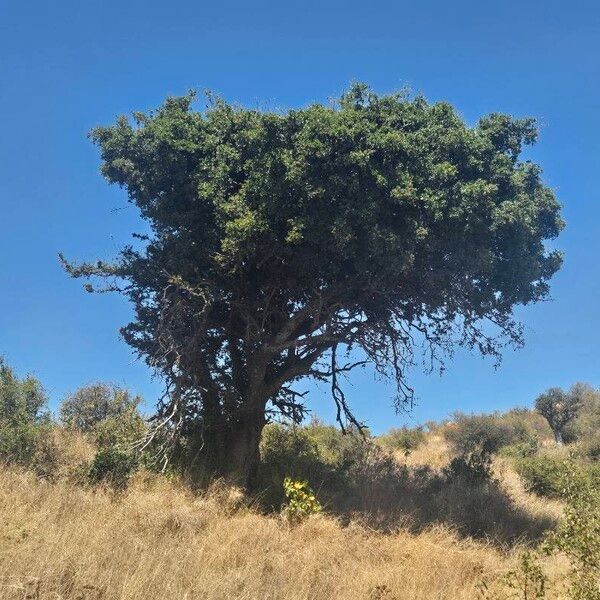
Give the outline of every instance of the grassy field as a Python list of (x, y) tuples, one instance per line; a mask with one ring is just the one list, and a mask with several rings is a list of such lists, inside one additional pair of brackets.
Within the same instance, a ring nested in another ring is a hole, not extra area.
[[(337, 598), (374, 600), (508, 598), (501, 580), (517, 563), (522, 548), (519, 543), (504, 547), (491, 542), (460, 537), (449, 527), (438, 523), (413, 534), (401, 527), (390, 533), (377, 532), (355, 522), (345, 527), (332, 516), (318, 515), (293, 528), (277, 515), (265, 516), (252, 507), (237, 490), (217, 486), (204, 495), (192, 495), (181, 484), (139, 472), (123, 494), (69, 484), (63, 480), (49, 484), (24, 471), (4, 469), (0, 472), (0, 554), (1, 598), (93, 598), (133, 600), (184, 599), (304, 600)], [(534, 517), (555, 518), (560, 512), (560, 504), (528, 495), (510, 465), (497, 461), (494, 468), (515, 503)], [(409, 457), (397, 457), (415, 464), (442, 464), (448, 460), (448, 448), (442, 437), (432, 434), (421, 448)], [(556, 558), (545, 566), (555, 585), (549, 598), (560, 598), (560, 583), (567, 567)]]

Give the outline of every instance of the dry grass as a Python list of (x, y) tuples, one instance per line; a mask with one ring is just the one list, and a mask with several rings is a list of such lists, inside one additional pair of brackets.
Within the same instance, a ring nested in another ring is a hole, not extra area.
[[(495, 457), (493, 467), (494, 475), (500, 480), (502, 488), (517, 507), (523, 509), (525, 513), (536, 519), (543, 521), (556, 521), (562, 513), (562, 504), (558, 501), (540, 498), (526, 491), (521, 479), (512, 467), (510, 461), (504, 458)], [(427, 435), (425, 443), (405, 457), (401, 452), (396, 452), (396, 458), (412, 467), (427, 466), (437, 469), (445, 467), (455, 455), (451, 446), (445, 439), (442, 431), (438, 430)], [(550, 445), (545, 451), (549, 453), (565, 452)]]
[[(480, 509), (471, 501), (468, 516), (462, 515), (465, 490), (450, 488), (442, 498), (460, 514), (436, 503), (431, 514), (416, 528), (406, 512), (405, 527), (384, 534), (355, 523), (343, 527), (340, 521), (328, 516), (314, 517), (294, 529), (277, 516), (264, 516), (252, 508), (241, 493), (226, 487), (215, 487), (203, 496), (195, 496), (178, 483), (139, 473), (123, 495), (72, 484), (78, 465), (90, 459), (93, 448), (84, 438), (63, 432), (52, 444), (61, 458), (58, 481), (51, 483), (38, 480), (32, 473), (0, 468), (0, 599), (76, 600), (93, 599), (152, 600), (165, 599), (316, 600), (335, 599), (398, 600), (508, 598), (503, 592), (494, 596), (494, 590), (502, 588), (502, 576), (517, 564), (520, 547), (503, 547), (458, 536), (453, 529), (435, 522), (453, 523), (458, 531), (464, 518), (479, 518), (500, 530), (536, 531), (546, 522), (557, 519), (561, 509), (560, 503), (545, 501), (528, 494), (507, 460), (495, 459), (494, 473), (502, 482), (502, 492), (518, 510), (506, 511), (503, 499), (496, 507), (487, 495)], [(426, 442), (409, 456), (397, 455), (399, 461), (413, 467), (444, 468), (454, 455), (440, 431), (428, 434)], [(557, 591), (567, 566), (554, 558), (545, 565)], [(485, 580), (491, 592), (481, 595), (481, 585)], [(420, 507), (427, 512), (427, 499), (420, 498)], [(547, 596), (549, 600), (562, 597), (555, 591)]]
[(426, 435), (425, 442), (405, 457), (401, 451), (396, 452), (396, 456), (400, 462), (405, 462), (410, 466), (419, 466), (426, 465), (435, 469), (440, 469), (447, 466), (454, 454), (450, 445), (445, 439), (441, 430)]
[(330, 517), (314, 517), (295, 529), (275, 517), (265, 517), (244, 506), (240, 495), (222, 488), (202, 497), (193, 497), (176, 484), (140, 477), (123, 496), (71, 486), (63, 482), (51, 484), (38, 481), (30, 474), (5, 470), (0, 473), (0, 517), (2, 524), (0, 551), (1, 598), (113, 598), (137, 600), (199, 598), (206, 600), (229, 599), (367, 599), (372, 600), (437, 599), (452, 600), (478, 598), (478, 586), (484, 578), (492, 583), (514, 563), (516, 550), (506, 554), (487, 544), (461, 539), (440, 526), (413, 536), (405, 531), (385, 535), (354, 525), (344, 528)]
[(494, 461), (493, 469), (494, 475), (500, 479), (503, 488), (516, 505), (522, 508), (529, 514), (535, 518), (557, 520), (560, 518), (563, 510), (563, 503), (557, 500), (553, 500), (548, 498), (541, 498), (527, 491), (520, 476), (515, 471), (512, 467), (509, 460), (498, 456)]

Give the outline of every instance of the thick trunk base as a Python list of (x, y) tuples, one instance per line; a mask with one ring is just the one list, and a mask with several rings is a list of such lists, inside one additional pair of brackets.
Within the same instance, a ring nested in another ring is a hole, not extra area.
[(264, 415), (242, 419), (229, 426), (205, 428), (196, 444), (197, 448), (195, 455), (187, 470), (190, 478), (194, 484), (204, 488), (218, 479), (224, 479), (229, 483), (251, 492), (255, 490), (258, 483), (258, 474), (260, 462), (260, 454), (259, 447), (261, 435), (265, 424)]

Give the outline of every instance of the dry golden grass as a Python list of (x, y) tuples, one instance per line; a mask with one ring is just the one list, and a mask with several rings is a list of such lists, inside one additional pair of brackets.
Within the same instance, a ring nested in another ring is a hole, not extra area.
[(424, 443), (406, 456), (400, 451), (395, 452), (398, 460), (411, 466), (419, 466), (426, 465), (437, 470), (448, 465), (453, 455), (452, 449), (444, 437), (441, 430), (427, 434)]
[(522, 507), (526, 512), (534, 517), (556, 520), (560, 518), (563, 510), (563, 505), (560, 501), (547, 498), (541, 498), (531, 493), (527, 492), (522, 480), (512, 467), (509, 460), (498, 456), (494, 461), (493, 468), (494, 475), (500, 479), (503, 488), (516, 505)]
[[(30, 473), (0, 468), (0, 599), (77, 600), (92, 599), (153, 600), (164, 599), (317, 600), (334, 599), (401, 600), (507, 599), (501, 577), (516, 566), (521, 548), (503, 549), (494, 544), (459, 537), (449, 526), (424, 524), (419, 528), (402, 528), (392, 533), (381, 533), (355, 523), (345, 526), (331, 516), (314, 517), (294, 528), (278, 517), (259, 514), (238, 491), (222, 486), (196, 497), (179, 483), (146, 474), (138, 474), (127, 491), (120, 495), (75, 484), (78, 465), (90, 460), (94, 449), (86, 438), (63, 431), (51, 445), (61, 458), (56, 483), (43, 482)], [(507, 460), (495, 459), (494, 470), (505, 493), (528, 519), (516, 519), (517, 512), (497, 511), (490, 505), (480, 508), (491, 523), (498, 519), (509, 520), (500, 529), (520, 528), (529, 519), (532, 524), (558, 518), (561, 505), (529, 495)], [(425, 465), (438, 470), (447, 465), (454, 454), (440, 431), (429, 433), (424, 444), (407, 457), (400, 453), (397, 460), (414, 467)], [(559, 584), (568, 567), (556, 558), (544, 564), (553, 581), (548, 600), (560, 599)], [(485, 581), (490, 591), (482, 596), (481, 584)], [(429, 523), (441, 520), (433, 515)]]
[(452, 600), (478, 598), (478, 586), (484, 578), (492, 584), (514, 564), (516, 550), (505, 554), (490, 545), (457, 538), (450, 530), (437, 527), (414, 536), (404, 531), (386, 535), (354, 525), (344, 528), (330, 517), (314, 517), (294, 529), (277, 517), (265, 517), (245, 506), (240, 495), (224, 488), (196, 498), (175, 483), (139, 476), (125, 494), (117, 497), (106, 491), (94, 491), (62, 482), (51, 484), (38, 481), (30, 474), (5, 470), (0, 473), (0, 518), (2, 523), (0, 553), (1, 598), (95, 598), (139, 600), (164, 599), (307, 599), (437, 599)]

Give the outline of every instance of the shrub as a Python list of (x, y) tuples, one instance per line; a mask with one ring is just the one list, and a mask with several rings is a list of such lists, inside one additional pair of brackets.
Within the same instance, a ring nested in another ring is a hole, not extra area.
[(509, 458), (518, 459), (532, 457), (536, 455), (539, 450), (540, 446), (538, 437), (535, 434), (524, 441), (506, 446), (500, 449), (500, 454)]
[(288, 521), (295, 524), (314, 514), (319, 513), (323, 508), (316, 498), (314, 493), (306, 481), (295, 481), (286, 476), (283, 483), (283, 488), (287, 502), (283, 510), (283, 514), (287, 517)]
[(425, 440), (425, 434), (422, 427), (410, 428), (405, 426), (401, 428), (392, 428), (385, 434), (378, 438), (379, 443), (385, 448), (392, 450), (400, 450), (407, 454), (413, 451), (423, 444)]
[(577, 393), (581, 398), (581, 407), (576, 417), (563, 428), (563, 438), (566, 443), (570, 443), (580, 441), (584, 442), (597, 436), (597, 433), (600, 428), (600, 391), (584, 384), (576, 384), (575, 389), (579, 391)]
[(545, 599), (549, 581), (540, 564), (538, 555), (530, 550), (526, 550), (520, 554), (517, 567), (506, 573), (501, 582), (503, 589), (506, 593), (501, 595), (490, 592), (486, 582), (482, 582), (482, 592), (481, 596), (483, 600), (541, 600)]
[(137, 467), (137, 462), (133, 454), (113, 446), (100, 449), (96, 454), (90, 466), (88, 473), (88, 479), (92, 484), (105, 483), (116, 489), (121, 490), (126, 487), (130, 477)]
[(583, 469), (573, 462), (564, 462), (562, 485), (562, 496), (565, 501), (564, 516), (556, 530), (550, 534), (544, 547), (548, 553), (561, 552), (567, 556), (571, 564), (571, 578), (568, 596), (574, 600), (600, 600), (600, 485), (596, 472)]
[(460, 413), (455, 413), (453, 422), (444, 429), (444, 434), (446, 438), (460, 454), (466, 455), (475, 452), (495, 453), (501, 448), (514, 442), (518, 439), (521, 432), (509, 423), (505, 422), (497, 415), (467, 415)]
[(577, 456), (584, 459), (589, 461), (596, 462), (600, 460), (600, 438), (597, 434), (593, 436), (585, 439), (580, 442), (576, 452)]
[(565, 470), (564, 461), (547, 456), (536, 456), (534, 457), (520, 459), (515, 462), (515, 467), (519, 475), (523, 478), (528, 489), (533, 492), (541, 496), (556, 498), (560, 497), (561, 491), (562, 480), (565, 474)]
[(34, 458), (51, 425), (50, 417), (46, 407), (46, 397), (40, 382), (34, 378), (29, 376), (21, 379), (0, 358), (0, 460), (10, 463), (26, 466), (32, 466)]
[(98, 382), (81, 388), (63, 401), (59, 409), (61, 421), (66, 427), (85, 432), (93, 431), (98, 424), (108, 419), (121, 417), (136, 410), (141, 401), (140, 397), (131, 395), (128, 391), (115, 385)]
[(306, 427), (291, 428), (273, 424), (265, 427), (261, 444), (261, 465), (260, 478), (263, 503), (270, 509), (278, 509), (284, 500), (282, 483), (286, 477), (303, 481), (307, 480), (312, 482), (326, 505), (342, 513), (357, 511), (368, 513), (382, 513), (387, 510), (392, 511), (398, 504), (398, 499), (406, 484), (406, 470), (389, 454), (374, 444), (371, 439), (354, 433), (344, 434), (337, 428), (314, 422)]
[(143, 437), (146, 431), (145, 422), (135, 409), (136, 408), (132, 408), (118, 416), (114, 416), (104, 419), (96, 425), (93, 432), (96, 443), (100, 448), (114, 447), (129, 448)]
[(485, 451), (474, 452), (466, 456), (455, 457), (443, 471), (447, 483), (455, 483), (457, 480), (465, 483), (470, 487), (490, 482), (492, 480), (491, 465), (491, 456)]
[(331, 468), (320, 452), (316, 442), (310, 436), (306, 428), (294, 427), (287, 427), (276, 424), (269, 424), (264, 429), (260, 445), (261, 461), (259, 479), (263, 502), (269, 509), (278, 509), (284, 500), (282, 484), (285, 478), (289, 477), (295, 480), (308, 480), (314, 482), (317, 487), (321, 486), (331, 473)]

